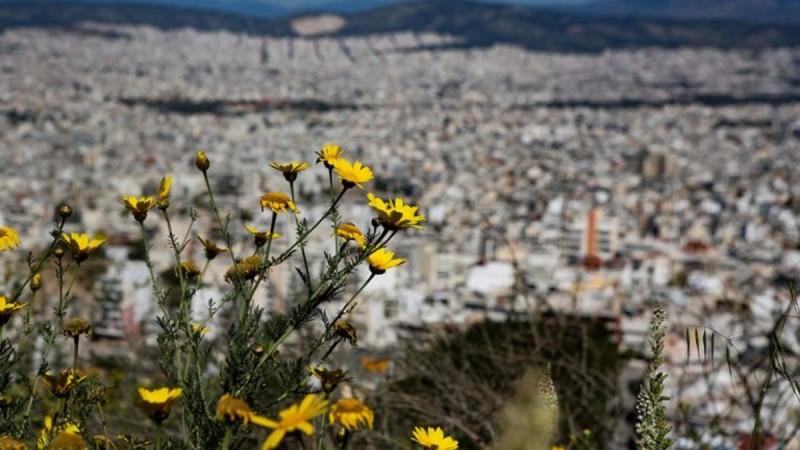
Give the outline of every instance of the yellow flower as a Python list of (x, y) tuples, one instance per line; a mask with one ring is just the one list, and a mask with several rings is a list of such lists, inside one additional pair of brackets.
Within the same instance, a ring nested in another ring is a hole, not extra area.
[(146, 219), (148, 211), (155, 206), (155, 199), (151, 196), (144, 196), (138, 198), (134, 196), (123, 196), (123, 203), (127, 209), (131, 212), (133, 216), (138, 222), (142, 222)]
[(278, 238), (281, 236), (277, 233), (271, 233), (268, 231), (260, 231), (257, 229), (248, 225), (245, 225), (245, 229), (254, 236), (255, 247), (261, 247), (266, 244), (267, 241), (273, 240)]
[(357, 346), (357, 332), (355, 328), (348, 322), (344, 320), (337, 320), (334, 325), (335, 333), (340, 337), (347, 340), (353, 346)]
[(345, 150), (341, 149), (339, 145), (324, 145), (320, 151), (315, 153), (318, 155), (317, 163), (323, 162), (325, 167), (332, 170), (337, 159), (341, 158)]
[(362, 427), (372, 429), (374, 420), (374, 415), (373, 411), (358, 399), (348, 398), (340, 400), (332, 406), (329, 415), (329, 422), (332, 424), (337, 422), (343, 427), (349, 431), (351, 431)]
[(230, 422), (240, 421), (245, 425), (251, 422), (257, 425), (268, 426), (264, 424), (275, 423), (270, 420), (256, 414), (252, 410), (246, 402), (228, 394), (224, 394), (219, 400), (216, 407), (216, 417), (221, 420), (226, 420)]
[(340, 369), (329, 370), (319, 367), (309, 367), (309, 369), (314, 376), (321, 382), (323, 391), (329, 394), (335, 389), (338, 384), (353, 379), (347, 377), (347, 372)]
[(403, 264), (406, 260), (402, 258), (393, 258), (396, 254), (383, 248), (380, 248), (369, 255), (367, 259), (371, 273), (377, 275), (385, 273), (387, 270)]
[(334, 163), (334, 168), (338, 176), (342, 179), (342, 183), (345, 188), (349, 188), (356, 186), (363, 189), (362, 183), (368, 182), (373, 179), (373, 174), (370, 168), (362, 165), (361, 161), (356, 161), (352, 164), (347, 160), (339, 157)]
[(287, 208), (296, 214), (299, 213), (294, 203), (288, 195), (280, 192), (270, 192), (263, 195), (260, 200), (261, 208), (262, 211), (267, 208), (271, 209), (275, 213), (287, 212)]
[(36, 446), (37, 450), (45, 450), (49, 448), (50, 440), (50, 435), (54, 433), (62, 434), (61, 433), (79, 434), (80, 430), (76, 425), (68, 422), (60, 424), (54, 428), (52, 417), (48, 416), (44, 416), (44, 427), (41, 431), (37, 439)]
[(28, 447), (23, 443), (6, 435), (2, 435), (4, 436), (0, 436), (0, 450), (27, 450)]
[(171, 186), (173, 180), (173, 176), (166, 176), (161, 180), (158, 191), (156, 200), (157, 204), (160, 209), (166, 209), (169, 205), (169, 198)]
[(424, 228), (419, 224), (426, 220), (425, 216), (416, 214), (418, 207), (405, 204), (401, 198), (397, 198), (387, 202), (369, 192), (368, 196), (369, 204), (378, 214), (378, 222), (385, 228), (389, 230), (394, 231), (410, 227), (421, 229)]
[(4, 326), (10, 319), (15, 312), (24, 308), (28, 305), (26, 304), (21, 304), (14, 302), (9, 302), (5, 296), (0, 296), (0, 327)]
[(73, 233), (69, 235), (62, 233), (62, 238), (69, 247), (76, 262), (80, 262), (84, 261), (88, 258), (89, 254), (95, 250), (107, 240), (103, 238), (94, 237), (90, 240), (88, 234), (83, 234)]
[(458, 449), (458, 442), (452, 438), (444, 435), (444, 431), (439, 427), (435, 428), (429, 427), (426, 430), (420, 427), (415, 427), (412, 440), (418, 443), (427, 450), (453, 450)]
[(63, 432), (56, 436), (50, 443), (48, 450), (89, 450), (88, 444), (84, 441), (82, 437), (77, 434), (69, 432)]
[(219, 253), (227, 251), (227, 248), (222, 248), (218, 247), (213, 241), (204, 239), (198, 235), (197, 237), (198, 239), (204, 247), (205, 251), (205, 255), (208, 260), (213, 260)]
[(375, 373), (386, 373), (389, 367), (390, 360), (386, 359), (376, 359), (369, 357), (365, 356), (361, 358), (360, 362), (363, 368), (370, 372)]
[(202, 150), (198, 150), (195, 163), (197, 168), (205, 173), (209, 169), (210, 165), (210, 161)]
[(192, 324), (191, 327), (192, 333), (199, 334), (201, 334), (200, 335), (209, 333), (211, 331), (209, 327), (204, 327), (199, 324)]
[(321, 394), (309, 394), (303, 399), (301, 403), (292, 405), (279, 413), (280, 421), (276, 422), (269, 420), (264, 421), (263, 426), (274, 429), (262, 446), (262, 450), (267, 450), (276, 448), (286, 434), (298, 430), (308, 435), (314, 434), (314, 427), (310, 421), (315, 418), (325, 413), (328, 406), (328, 403)]
[(187, 261), (183, 262), (179, 266), (175, 268), (176, 275), (182, 274), (185, 278), (190, 279), (195, 278), (201, 274), (201, 270), (198, 265), (192, 262)]
[(172, 406), (180, 397), (182, 393), (182, 388), (168, 388), (166, 387), (154, 390), (149, 390), (139, 386), (138, 391), (141, 398), (140, 404), (142, 408), (147, 414), (156, 424), (160, 424), (169, 416)]
[(285, 179), (290, 183), (295, 181), (298, 173), (309, 168), (311, 164), (304, 162), (300, 162), (278, 163), (274, 161), (269, 166), (283, 173)]
[(74, 386), (82, 382), (86, 379), (86, 375), (78, 369), (69, 368), (61, 370), (57, 375), (51, 375), (48, 371), (43, 377), (44, 384), (48, 387), (53, 395), (58, 398), (64, 398), (68, 396)]
[(260, 273), (263, 260), (263, 258), (257, 255), (253, 255), (245, 258), (240, 262), (235, 264), (228, 269), (224, 275), (224, 279), (229, 282), (237, 278), (237, 273), (244, 280), (252, 280)]
[(351, 240), (355, 241), (363, 249), (366, 245), (366, 238), (360, 229), (356, 225), (352, 223), (347, 222), (341, 224), (336, 227), (334, 233), (338, 236), (342, 238), (346, 241)]
[(15, 248), (20, 244), (20, 240), (17, 232), (14, 228), (8, 227), (0, 227), (0, 251), (11, 250)]

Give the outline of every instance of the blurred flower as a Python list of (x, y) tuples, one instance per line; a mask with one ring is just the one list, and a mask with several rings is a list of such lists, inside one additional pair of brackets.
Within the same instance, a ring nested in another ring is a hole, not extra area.
[(0, 227), (0, 251), (11, 250), (15, 248), (20, 244), (20, 240), (17, 232), (14, 228), (8, 227)]
[(93, 440), (94, 448), (98, 450), (116, 450), (117, 448), (113, 442), (108, 436), (102, 435), (94, 435)]
[(342, 179), (342, 183), (345, 188), (350, 188), (356, 186), (363, 189), (362, 183), (368, 182), (373, 179), (373, 172), (369, 167), (365, 166), (364, 167), (360, 161), (355, 161), (354, 163), (342, 158), (338, 158), (334, 163), (334, 168), (338, 176)]
[(348, 340), (351, 346), (357, 346), (357, 332), (355, 328), (348, 322), (344, 320), (337, 320), (334, 325), (334, 328), (337, 335), (342, 338)]
[(205, 255), (208, 260), (213, 260), (219, 253), (226, 252), (228, 248), (222, 248), (218, 247), (213, 241), (204, 239), (198, 235), (197, 238), (201, 243), (204, 247), (205, 251)]
[(77, 434), (69, 432), (62, 432), (53, 439), (50, 443), (48, 450), (89, 450), (89, 447), (82, 437)]
[(161, 179), (157, 195), (157, 205), (160, 209), (164, 209), (168, 208), (169, 204), (169, 198), (171, 186), (173, 180), (173, 176), (167, 176)]
[(243, 280), (252, 280), (260, 273), (263, 260), (262, 256), (255, 255), (244, 258), (241, 262), (235, 264), (228, 269), (224, 275), (224, 279), (229, 282), (237, 277), (237, 273)]
[(62, 370), (55, 375), (51, 375), (48, 371), (43, 377), (44, 384), (48, 387), (53, 395), (58, 398), (64, 398), (68, 396), (74, 386), (80, 383), (86, 379), (86, 375), (78, 369), (72, 368), (68, 368)]
[(205, 173), (209, 169), (210, 165), (210, 161), (202, 150), (198, 150), (195, 163), (197, 168)]
[(263, 423), (264, 426), (274, 429), (262, 446), (262, 450), (273, 449), (279, 445), (286, 433), (288, 433), (298, 430), (308, 435), (314, 434), (314, 427), (310, 421), (315, 418), (325, 413), (328, 406), (328, 403), (321, 394), (309, 394), (303, 399), (301, 403), (292, 405), (279, 413), (280, 420), (276, 422), (268, 420)]
[(298, 173), (309, 168), (311, 164), (304, 162), (300, 162), (278, 163), (274, 161), (269, 166), (283, 173), (284, 178), (290, 183), (295, 181)]
[(140, 405), (151, 420), (158, 424), (162, 422), (169, 416), (172, 406), (180, 397), (182, 393), (182, 388), (168, 388), (166, 387), (154, 390), (149, 390), (139, 386), (138, 391), (141, 398)]
[(369, 255), (367, 259), (368, 260), (369, 268), (372, 274), (379, 275), (384, 273), (389, 269), (396, 267), (404, 263), (406, 259), (400, 258), (394, 258), (395, 253), (382, 248), (380, 248)]
[(395, 231), (411, 227), (420, 229), (424, 228), (419, 224), (426, 220), (425, 216), (416, 214), (418, 207), (405, 204), (401, 198), (396, 198), (387, 202), (375, 196), (371, 193), (367, 193), (368, 203), (378, 214), (378, 220), (381, 225), (389, 230)]
[(192, 333), (199, 334), (206, 334), (210, 332), (211, 331), (209, 327), (205, 327), (199, 324), (192, 324), (191, 327)]
[(66, 320), (62, 325), (61, 334), (67, 337), (75, 338), (82, 334), (86, 336), (90, 336), (92, 331), (92, 325), (88, 320), (78, 317), (74, 317)]
[(267, 241), (277, 239), (280, 235), (277, 233), (271, 233), (268, 231), (261, 231), (249, 225), (245, 225), (245, 229), (254, 236), (254, 242), (256, 247), (261, 247), (267, 243)]
[(146, 219), (148, 211), (155, 206), (155, 199), (151, 196), (136, 197), (134, 196), (123, 196), (123, 203), (127, 209), (131, 212), (136, 221), (142, 222)]
[(246, 402), (240, 399), (234, 397), (228, 394), (224, 394), (219, 400), (216, 407), (216, 417), (221, 420), (225, 420), (232, 422), (239, 420), (246, 426), (250, 421), (257, 425), (266, 426), (265, 424), (273, 422), (254, 413)]
[(49, 448), (50, 440), (50, 435), (54, 433), (67, 433), (76, 434), (80, 433), (80, 429), (74, 424), (68, 422), (62, 423), (54, 428), (52, 417), (48, 416), (44, 416), (44, 426), (37, 438), (36, 447), (39, 450), (45, 450)]
[(362, 357), (360, 361), (363, 368), (370, 372), (377, 373), (386, 373), (389, 367), (390, 360), (386, 359), (375, 359), (370, 357)]
[(352, 223), (347, 222), (341, 224), (336, 227), (334, 233), (338, 236), (342, 238), (346, 241), (351, 240), (355, 241), (363, 249), (366, 245), (366, 238), (360, 229), (356, 225)]
[(318, 155), (317, 163), (323, 162), (325, 167), (329, 169), (333, 168), (335, 163), (342, 155), (345, 151), (337, 145), (324, 145), (320, 151), (315, 153)]
[(83, 234), (73, 233), (69, 235), (62, 233), (62, 238), (69, 247), (75, 261), (80, 262), (85, 261), (91, 253), (107, 240), (103, 238), (93, 237), (90, 241), (88, 234)]
[(350, 431), (360, 428), (366, 428), (373, 429), (374, 415), (373, 411), (358, 399), (350, 398), (346, 398), (340, 400), (332, 406), (329, 415), (329, 420), (331, 424), (338, 423), (346, 429)]
[(28, 305), (26, 304), (21, 304), (14, 302), (9, 302), (5, 296), (0, 296), (0, 328), (7, 323), (15, 312), (24, 308)]
[(175, 268), (176, 275), (181, 274), (188, 279), (192, 279), (200, 275), (202, 271), (197, 264), (189, 261), (185, 261)]
[(429, 427), (426, 430), (420, 427), (415, 427), (413, 434), (412, 440), (418, 443), (427, 450), (453, 450), (458, 449), (458, 442), (452, 438), (444, 435), (444, 431), (439, 427), (435, 428)]
[(28, 447), (23, 443), (6, 435), (2, 435), (4, 436), (0, 436), (0, 450), (27, 450)]
[(329, 394), (335, 389), (338, 384), (353, 379), (347, 377), (347, 372), (340, 369), (330, 370), (322, 368), (308, 367), (311, 372), (321, 383), (323, 391)]
[(296, 214), (299, 213), (294, 203), (287, 194), (279, 192), (270, 192), (263, 195), (260, 200), (261, 208), (262, 211), (267, 208), (271, 209), (275, 213), (287, 212), (287, 208)]

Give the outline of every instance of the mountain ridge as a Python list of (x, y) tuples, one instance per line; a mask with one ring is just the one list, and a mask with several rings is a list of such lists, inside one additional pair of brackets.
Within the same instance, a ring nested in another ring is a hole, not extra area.
[[(516, 45), (533, 50), (559, 52), (599, 52), (608, 49), (654, 47), (669, 47), (764, 48), (782, 46), (800, 46), (800, 24), (767, 24), (718, 19), (689, 19), (609, 17), (552, 9), (490, 4), (460, 0), (402, 2), (373, 10), (342, 15), (345, 21), (344, 26), (325, 36), (356, 36), (400, 32), (431, 32), (453, 36), (463, 47), (482, 47), (500, 44)], [(166, 30), (188, 28), (209, 31), (225, 30), (256, 35), (283, 37), (296, 35), (291, 22), (297, 17), (270, 19), (228, 13), (151, 5), (49, 2), (3, 2), (0, 18), (0, 30), (18, 27), (44, 27), (68, 29), (79, 29), (82, 22), (93, 22), (134, 25), (147, 25)]]

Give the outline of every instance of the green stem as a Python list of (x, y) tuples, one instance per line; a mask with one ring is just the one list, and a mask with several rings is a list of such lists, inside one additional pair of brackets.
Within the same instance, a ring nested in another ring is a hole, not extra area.
[(156, 439), (155, 448), (156, 450), (160, 450), (161, 448), (162, 434), (162, 428), (161, 424), (157, 424), (156, 427)]
[(74, 344), (73, 363), (72, 367), (74, 371), (77, 371), (79, 367), (78, 366), (78, 359), (79, 345), (80, 337), (81, 336), (77, 335), (73, 337)]
[(60, 223), (53, 232), (54, 238), (48, 249), (42, 256), (28, 276), (13, 294), (10, 298), (10, 302), (16, 302), (21, 295), (25, 287), (28, 285), (35, 274), (40, 272), (42, 267), (52, 254), (58, 243), (61, 238), (61, 235), (63, 231), (64, 219)]
[(225, 433), (222, 445), (222, 450), (229, 450), (232, 441), (233, 435), (233, 431), (232, 427), (229, 423), (225, 428)]
[[(305, 244), (301, 243), (300, 247), (306, 276), (306, 285), (310, 294), (312, 290), (312, 286), (310, 272), (307, 258), (305, 250)], [(291, 194), (292, 202), (296, 204), (295, 195), (294, 182), (290, 182), (290, 190)], [(296, 226), (299, 229), (300, 224), (299, 219), (296, 214), (294, 215)]]

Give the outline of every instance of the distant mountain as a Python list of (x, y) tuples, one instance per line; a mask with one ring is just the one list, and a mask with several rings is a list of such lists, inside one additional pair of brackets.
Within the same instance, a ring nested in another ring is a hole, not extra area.
[[(519, 45), (529, 49), (559, 52), (596, 52), (611, 48), (706, 46), (729, 48), (760, 48), (778, 46), (800, 46), (800, 24), (762, 24), (728, 20), (683, 20), (656, 18), (603, 17), (560, 10), (535, 9), (527, 7), (480, 3), (457, 0), (424, 0), (386, 6), (378, 9), (342, 15), (347, 23), (334, 34), (352, 36), (406, 31), (419, 32), (434, 32), (459, 38), (459, 46), (488, 46), (498, 44)], [(150, 5), (135, 5), (35, 2), (15, 3), (0, 3), (0, 30), (11, 27), (36, 26), (79, 29), (79, 23), (88, 21), (106, 23), (145, 25), (166, 29), (190, 27), (202, 30), (226, 30), (256, 35), (293, 36), (292, 19), (267, 19), (235, 14)], [(664, 0), (680, 2), (712, 3), (712, 0)], [(655, 0), (636, 0), (645, 3), (661, 3)], [(800, 0), (772, 0), (795, 3)]]
[(575, 11), (603, 16), (630, 17), (652, 17), (695, 20), (700, 19), (711, 19), (753, 21), (765, 23), (800, 23), (800, 0), (602, 0), (571, 9)]

